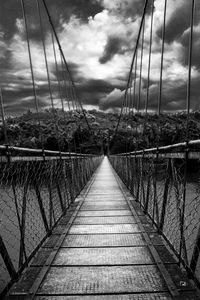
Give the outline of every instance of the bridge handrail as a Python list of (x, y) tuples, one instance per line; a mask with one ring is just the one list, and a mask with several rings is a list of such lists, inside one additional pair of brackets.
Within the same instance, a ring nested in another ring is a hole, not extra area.
[(122, 157), (127, 156), (133, 156), (131, 155), (138, 156), (144, 154), (150, 154), (150, 153), (154, 154), (158, 152), (162, 152), (173, 150), (179, 148), (186, 148), (183, 150), (190, 150), (190, 146), (195, 146), (199, 145), (200, 147), (200, 139), (196, 140), (192, 140), (188, 142), (185, 142), (173, 144), (165, 146), (157, 147), (146, 149), (134, 151), (129, 152), (125, 153), (119, 153), (112, 156), (118, 156)]
[(10, 154), (12, 154), (12, 152), (16, 151), (20, 153), (26, 153), (42, 155), (54, 155), (58, 157), (62, 156), (69, 157), (93, 157), (97, 155), (93, 154), (87, 154), (71, 152), (63, 152), (50, 150), (36, 149), (27, 148), (11, 146), (4, 145), (0, 145), (0, 151), (5, 151)]

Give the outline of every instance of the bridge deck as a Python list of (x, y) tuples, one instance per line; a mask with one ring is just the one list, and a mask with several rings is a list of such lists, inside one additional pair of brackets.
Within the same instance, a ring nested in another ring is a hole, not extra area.
[(19, 281), (11, 290), (8, 298), (23, 299), (51, 300), (56, 299), (143, 299), (149, 300), (154, 299), (199, 299), (192, 285), (178, 267), (175, 260), (163, 244), (161, 238), (157, 233), (151, 222), (144, 215), (112, 169), (107, 159), (105, 159), (85, 190), (77, 199), (75, 208), (70, 210), (62, 219), (52, 235), (44, 245), (34, 259)]

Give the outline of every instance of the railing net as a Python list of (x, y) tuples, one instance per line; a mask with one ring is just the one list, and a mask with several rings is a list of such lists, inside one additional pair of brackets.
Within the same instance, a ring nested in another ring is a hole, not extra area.
[(27, 264), (37, 249), (50, 233), (61, 217), (66, 211), (83, 188), (99, 164), (101, 158), (90, 155), (75, 155), (77, 156), (59, 157), (43, 157), (23, 156), (11, 157), (1, 156), (0, 183), (0, 189), (1, 193), (0, 204), (0, 271), (0, 294), (6, 288), (9, 282), (16, 278), (18, 274)]
[(200, 177), (199, 168), (199, 159), (190, 159), (186, 153), (167, 153), (163, 154), (157, 150), (157, 153), (129, 154), (123, 155), (111, 156), (110, 160), (115, 170), (131, 192), (135, 199), (140, 205), (144, 212), (150, 217), (159, 233), (163, 236), (167, 243), (173, 251), (177, 258), (177, 261), (185, 267), (189, 277), (193, 278), (199, 286), (200, 278), (200, 261), (199, 257), (200, 251), (200, 232), (199, 228), (200, 204), (200, 190), (199, 181)]

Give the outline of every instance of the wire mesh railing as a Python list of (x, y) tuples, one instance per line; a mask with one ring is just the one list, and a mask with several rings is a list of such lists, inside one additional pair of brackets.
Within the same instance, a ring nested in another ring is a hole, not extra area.
[(179, 264), (185, 268), (190, 278), (194, 279), (198, 286), (200, 286), (200, 170), (199, 166), (200, 153), (199, 149), (200, 141), (198, 140), (174, 145), (138, 151), (110, 156), (110, 160), (114, 168), (122, 180), (131, 192), (135, 200), (139, 203), (145, 214), (149, 216), (158, 230), (172, 250), (176, 257)]
[(50, 234), (60, 218), (67, 210), (88, 181), (100, 162), (101, 158), (93, 155), (87, 155), (28, 149), (21, 149), (14, 147), (1, 146), (1, 151), (0, 162), (1, 166), (0, 171), (0, 194), (1, 192), (0, 204), (0, 295), (5, 293), (10, 284), (14, 281), (25, 267), (46, 238)]

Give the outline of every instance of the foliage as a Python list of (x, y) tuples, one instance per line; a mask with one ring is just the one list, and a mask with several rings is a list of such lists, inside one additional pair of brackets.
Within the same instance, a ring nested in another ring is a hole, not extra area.
[[(130, 117), (122, 116), (118, 132), (114, 135), (115, 130), (118, 119), (118, 114), (114, 113), (106, 113), (99, 111), (85, 111), (91, 130), (89, 130), (86, 124), (83, 113), (75, 111), (68, 112), (64, 112), (60, 110), (52, 109), (37, 114), (29, 111), (25, 114), (12, 118), (7, 118), (6, 122), (6, 126), (9, 145), (32, 148), (43, 148), (52, 150), (71, 151), (76, 151), (86, 153), (107, 153), (109, 147), (112, 153), (116, 153), (154, 147), (161, 145), (166, 145), (185, 141), (186, 137), (186, 113), (170, 114), (163, 114), (159, 116), (152, 114), (145, 116), (142, 114), (135, 114)], [(189, 139), (199, 139), (200, 135), (200, 112), (196, 111), (190, 114), (189, 121)], [(5, 140), (3, 126), (0, 124), (0, 143), (5, 144)]]

